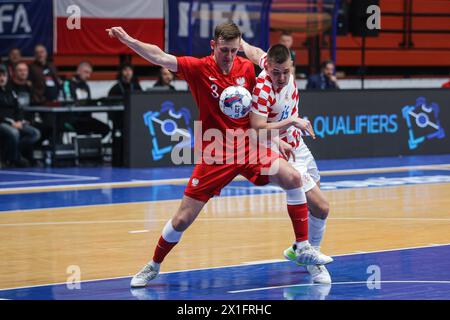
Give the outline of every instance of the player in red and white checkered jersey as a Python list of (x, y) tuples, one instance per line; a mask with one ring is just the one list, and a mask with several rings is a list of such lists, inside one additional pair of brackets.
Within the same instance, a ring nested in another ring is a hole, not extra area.
[[(309, 210), (309, 242), (319, 251), (325, 229), (326, 221), (329, 211), (329, 204), (320, 188), (320, 175), (314, 158), (301, 137), (306, 134), (302, 129), (310, 127), (309, 121), (299, 118), (299, 95), (294, 77), (290, 70), (290, 57), (289, 50), (281, 44), (272, 46), (267, 53), (258, 48), (248, 45), (245, 41), (241, 41), (241, 46), (248, 58), (263, 69), (257, 78), (255, 87), (253, 91), (253, 100), (250, 118), (252, 128), (265, 129), (277, 128), (281, 130), (282, 144), (286, 144), (284, 152), (281, 147), (282, 154), (289, 158), (289, 163), (301, 174), (303, 188), (306, 194)], [(306, 266), (315, 282), (322, 283), (331, 283), (331, 278), (325, 266)], [(292, 261), (295, 257), (295, 246), (285, 250), (284, 255)]]
[[(202, 156), (202, 162), (196, 165), (186, 188), (180, 207), (172, 218), (164, 227), (152, 260), (139, 272), (131, 280), (131, 287), (144, 287), (159, 274), (160, 265), (166, 256), (179, 241), (183, 233), (194, 221), (207, 201), (240, 174), (255, 184), (264, 185), (270, 182), (281, 186), (287, 193), (288, 212), (291, 218), (296, 238), (303, 252), (295, 258), (300, 263), (307, 264), (330, 263), (333, 259), (318, 252), (308, 243), (308, 211), (305, 195), (301, 185), (301, 178), (297, 171), (284, 159), (278, 155), (268, 157), (270, 161), (264, 162), (259, 156), (257, 164), (249, 161), (250, 153), (246, 152), (246, 163), (208, 162)], [(226, 130), (239, 130), (244, 135), (250, 127), (248, 115), (240, 119), (231, 119), (220, 110), (219, 99), (223, 90), (230, 86), (241, 85), (252, 91), (255, 83), (255, 75), (252, 63), (246, 59), (237, 56), (241, 38), (240, 29), (233, 23), (225, 23), (215, 27), (214, 38), (210, 43), (213, 50), (212, 55), (200, 59), (192, 57), (176, 57), (166, 53), (154, 45), (143, 43), (131, 37), (119, 26), (107, 30), (110, 36), (118, 39), (150, 62), (165, 67), (171, 71), (176, 72), (186, 80), (197, 104), (203, 129), (213, 129), (224, 134)], [(248, 144), (231, 148), (225, 156), (233, 158), (243, 150), (251, 149)], [(211, 139), (202, 138), (213, 130), (195, 136), (196, 142), (202, 139), (203, 151), (210, 147)], [(228, 141), (223, 141), (219, 147), (228, 146)], [(272, 175), (264, 174), (271, 171)]]

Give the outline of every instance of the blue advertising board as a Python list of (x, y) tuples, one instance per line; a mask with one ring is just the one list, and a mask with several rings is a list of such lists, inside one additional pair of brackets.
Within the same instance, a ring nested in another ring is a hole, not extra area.
[(214, 30), (215, 26), (223, 22), (232, 21), (238, 25), (242, 33), (245, 40), (251, 44), (267, 50), (269, 46), (269, 16), (271, 0), (248, 0), (244, 2), (235, 0), (198, 0), (194, 1), (190, 0), (169, 0), (166, 16), (167, 42), (166, 48), (171, 54), (182, 55), (205, 56), (211, 53), (210, 41), (214, 36)]
[(13, 48), (19, 48), (24, 56), (33, 56), (34, 47), (38, 44), (43, 44), (51, 55), (53, 51), (54, 18), (53, 11), (53, 0), (0, 0), (0, 55), (7, 55), (9, 50)]

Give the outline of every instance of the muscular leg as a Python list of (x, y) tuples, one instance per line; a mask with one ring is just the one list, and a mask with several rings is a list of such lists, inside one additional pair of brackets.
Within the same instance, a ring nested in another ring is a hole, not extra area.
[(308, 210), (305, 193), (302, 188), (301, 177), (299, 173), (284, 159), (278, 159), (279, 163), (274, 163), (274, 165), (278, 165), (278, 170), (274, 175), (270, 176), (269, 181), (279, 186), (285, 190), (287, 197), (287, 207), (289, 215), (291, 219), (296, 239), (296, 243), (299, 248), (301, 248), (307, 244), (308, 236)]
[(165, 257), (170, 251), (179, 241), (184, 231), (191, 225), (198, 215), (205, 204), (206, 203), (192, 198), (187, 196), (183, 196), (180, 206), (175, 214), (166, 224), (163, 230), (157, 246), (154, 253), (153, 261), (159, 264), (163, 261)]
[(180, 206), (174, 216), (167, 222), (162, 231), (162, 234), (155, 249), (154, 254), (152, 259), (139, 273), (135, 275), (131, 281), (131, 287), (144, 287), (159, 274), (160, 266), (165, 257), (180, 240), (183, 232), (191, 225), (198, 215), (205, 204), (206, 203), (192, 198), (185, 195), (182, 200)]
[(318, 181), (316, 186), (307, 192), (306, 194), (308, 205), (310, 211), (309, 220), (309, 240), (312, 246), (316, 248), (316, 249), (320, 249), (320, 245), (322, 240), (326, 225), (326, 220), (328, 216), (329, 212), (329, 204), (323, 193), (320, 189), (320, 182)]

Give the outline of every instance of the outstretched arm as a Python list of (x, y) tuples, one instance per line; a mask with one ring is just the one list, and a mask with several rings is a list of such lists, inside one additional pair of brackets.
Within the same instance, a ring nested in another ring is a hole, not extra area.
[(242, 39), (241, 40), (241, 51), (244, 51), (245, 54), (248, 59), (254, 63), (254, 64), (259, 65), (260, 60), (261, 58), (265, 53), (262, 49), (259, 48), (251, 45), (246, 42)]
[(140, 41), (129, 36), (122, 27), (113, 27), (106, 30), (111, 38), (116, 38), (133, 50), (142, 57), (152, 63), (166, 68), (173, 72), (178, 72), (177, 60), (175, 56), (168, 54), (161, 50), (158, 46), (150, 44), (144, 43)]

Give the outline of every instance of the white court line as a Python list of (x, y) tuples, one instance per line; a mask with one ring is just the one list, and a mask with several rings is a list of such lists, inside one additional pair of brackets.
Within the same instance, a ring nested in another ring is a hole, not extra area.
[(61, 178), (78, 179), (82, 179), (86, 178), (93, 179), (99, 179), (98, 177), (86, 176), (73, 175), (61, 174), (49, 173), (41, 172), (13, 171), (9, 171), (1, 170), (0, 173), (1, 174), (22, 175), (35, 176), (54, 177)]
[[(151, 186), (156, 185), (176, 183), (180, 184), (189, 182), (189, 178), (179, 178), (175, 179), (167, 179), (145, 180), (120, 182), (94, 183), (86, 185), (87, 184), (78, 184), (54, 186), (27, 187), (7, 188), (0, 188), (0, 192), (11, 191), (19, 192), (24, 191), (42, 190), (42, 192), (61, 189), (62, 190), (69, 188), (90, 188), (107, 187), (124, 186), (122, 187), (131, 186)], [(450, 164), (434, 164), (432, 165), (410, 166), (384, 167), (378, 168), (345, 169), (339, 170), (332, 170), (320, 171), (321, 176), (342, 175), (369, 173), (377, 173), (397, 171), (420, 170), (450, 170)], [(239, 176), (232, 181), (244, 181), (246, 180), (243, 176)], [(69, 177), (80, 177), (84, 178), (83, 176), (67, 176)], [(36, 173), (28, 173), (32, 175)], [(68, 175), (58, 175), (61, 176), (66, 176)], [(46, 175), (52, 175), (51, 173)]]
[[(131, 219), (127, 220), (91, 220), (50, 222), (11, 223), (5, 224), (0, 224), (0, 227), (14, 227), (37, 226), (60, 225), (74, 225), (97, 224), (133, 223), (158, 222), (166, 222), (168, 219)], [(450, 221), (450, 218), (414, 218), (370, 217), (331, 217), (326, 220), (350, 220), (373, 221), (418, 221), (427, 222)], [(230, 222), (232, 223), (238, 221), (257, 221), (261, 222), (272, 221), (288, 221), (288, 218), (284, 217), (229, 217), (227, 218), (197, 218), (196, 221), (213, 222)]]
[(132, 231), (129, 231), (130, 235), (131, 234), (146, 233), (150, 231), (148, 230), (136, 230)]
[(28, 180), (16, 181), (0, 182), (0, 185), (5, 186), (10, 185), (23, 184), (21, 183), (31, 184), (35, 184), (46, 183), (53, 182), (51, 183), (62, 182), (67, 182), (84, 181), (82, 180), (88, 181), (99, 180), (99, 178), (94, 178), (74, 179), (70, 179), (66, 178), (68, 179), (59, 179), (39, 180)]
[[(46, 210), (47, 211), (64, 209), (77, 208), (82, 208), (104, 206), (108, 206), (136, 204), (151, 204), (154, 202), (162, 203), (164, 202), (177, 201), (177, 202), (181, 201), (181, 197), (176, 199), (156, 200), (141, 201), (125, 202), (109, 203), (88, 205), (77, 205), (56, 207), (40, 208), (27, 209), (13, 210), (0, 210), (0, 214), (5, 213), (22, 213), (29, 212)], [(331, 190), (325, 190), (325, 192), (334, 191), (354, 190), (363, 189), (377, 189), (398, 188), (399, 185), (388, 185), (386, 186), (379, 186), (369, 187), (365, 186)], [(273, 196), (274, 193), (267, 193), (263, 194), (249, 194), (243, 195), (223, 196), (212, 198), (215, 200), (232, 198), (247, 197), (251, 196), (256, 197)], [(438, 184), (445, 185), (448, 183), (436, 182), (431, 183), (417, 184), (410, 184), (400, 185), (402, 187), (416, 187), (427, 184), (440, 185)], [(347, 201), (350, 203), (359, 201)], [(0, 188), (0, 196), (2, 190)]]
[[(126, 187), (144, 187), (157, 185), (172, 184), (176, 184), (187, 183), (189, 180), (189, 178), (182, 178), (178, 179), (172, 179), (150, 180), (139, 180), (116, 182), (90, 183), (88, 184), (74, 184), (51, 186), (44, 186), (26, 187), (4, 188), (0, 188), (0, 192), (9, 192), (34, 191), (36, 190), (40, 192), (54, 191), (72, 189), (92, 189), (103, 188)], [(101, 178), (95, 178), (95, 180), (99, 180)]]
[[(306, 284), (288, 285), (255, 288), (249, 289), (230, 291), (226, 292), (232, 294), (248, 292), (261, 291), (284, 288), (299, 287), (319, 286), (323, 286), (325, 284), (319, 284), (310, 283)], [(441, 281), (425, 280), (388, 280), (384, 281), (370, 281), (369, 284), (375, 284), (398, 283), (425, 283), (446, 284), (450, 284), (450, 281), (445, 280)], [(352, 282), (333, 282), (329, 285), (352, 285), (363, 284), (367, 285), (369, 281), (354, 281)]]
[[(213, 267), (209, 267), (189, 269), (174, 271), (164, 272), (160, 272), (160, 274), (168, 274), (188, 272), (197, 271), (227, 268), (242, 267), (250, 266), (253, 264), (239, 264), (235, 265), (229, 265)], [(407, 250), (421, 249), (435, 247), (437, 246), (431, 246), (425, 245), (427, 246), (406, 247), (402, 248), (388, 249), (381, 250), (369, 251), (363, 254), (370, 254), (377, 253), (398, 251)], [(54, 283), (38, 285), (27, 286), (7, 288), (1, 288), (0, 293), (3, 291), (10, 290), (30, 288), (41, 287), (45, 286), (66, 285), (66, 281), (61, 283)], [(113, 277), (107, 278), (103, 278), (87, 280), (82, 281), (81, 283), (100, 281), (113, 280), (131, 278), (132, 274), (127, 276)], [(360, 255), (360, 253), (356, 253), (351, 253), (334, 255), (331, 257), (340, 257), (345, 256)], [(267, 262), (268, 264), (275, 263), (280, 263), (275, 260), (271, 262)], [(292, 262), (287, 260), (283, 260), (279, 262)], [(439, 245), (444, 246), (450, 245), (450, 243)], [(258, 264), (257, 262), (254, 264)]]
[[(18, 175), (23, 176), (34, 176), (47, 177), (64, 178), (62, 179), (48, 179), (30, 180), (14, 181), (10, 181), (0, 182), (1, 186), (13, 185), (22, 184), (34, 184), (47, 183), (66, 182), (85, 181), (89, 181), (100, 180), (100, 177), (84, 176), (59, 174), (40, 172), (3, 171), (3, 169), (0, 174)], [(0, 189), (1, 190), (9, 190), (10, 188)], [(24, 188), (30, 188), (29, 186)]]

